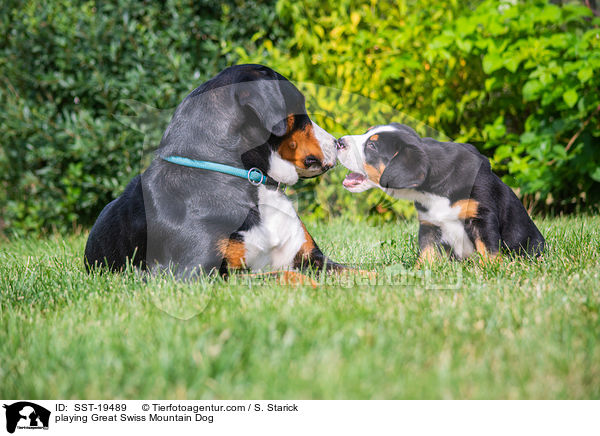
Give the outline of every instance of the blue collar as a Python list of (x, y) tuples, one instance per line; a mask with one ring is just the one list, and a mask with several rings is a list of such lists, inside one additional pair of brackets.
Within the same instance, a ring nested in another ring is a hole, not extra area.
[(167, 156), (162, 158), (162, 159), (171, 163), (183, 166), (207, 170), (227, 174), (245, 179), (253, 185), (258, 186), (262, 184), (268, 186), (275, 186), (279, 189), (282, 185), (285, 192), (286, 186), (266, 175), (258, 168), (252, 168), (249, 170), (242, 169), (227, 165), (208, 161), (195, 160), (184, 157), (176, 156)]

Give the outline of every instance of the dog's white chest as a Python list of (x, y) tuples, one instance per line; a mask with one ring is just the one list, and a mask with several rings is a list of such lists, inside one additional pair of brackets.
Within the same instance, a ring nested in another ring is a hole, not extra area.
[(431, 194), (406, 189), (400, 190), (391, 190), (384, 190), (389, 194), (397, 198), (403, 198), (419, 202), (426, 210), (423, 212), (419, 210), (419, 220), (428, 222), (440, 228), (442, 233), (441, 242), (448, 244), (451, 248), (456, 256), (461, 259), (468, 257), (474, 252), (474, 246), (465, 229), (463, 221), (459, 218), (460, 210), (459, 206), (452, 207), (449, 199)]
[(244, 237), (246, 265), (253, 270), (284, 269), (292, 267), (296, 255), (305, 241), (305, 235), (302, 225), (290, 200), (283, 194), (278, 191), (268, 189), (263, 186), (259, 186), (259, 204), (260, 224), (242, 233)]

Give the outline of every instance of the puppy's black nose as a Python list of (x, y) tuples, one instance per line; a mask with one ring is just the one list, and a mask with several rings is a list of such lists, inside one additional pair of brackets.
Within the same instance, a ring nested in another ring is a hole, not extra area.
[(336, 149), (339, 150), (346, 148), (346, 146), (343, 139), (341, 137), (340, 139), (336, 139), (335, 142)]

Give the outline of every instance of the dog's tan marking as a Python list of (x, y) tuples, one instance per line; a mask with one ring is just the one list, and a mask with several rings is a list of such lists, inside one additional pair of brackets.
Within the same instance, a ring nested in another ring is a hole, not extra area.
[(296, 263), (303, 263), (303, 261), (309, 261), (313, 251), (315, 249), (316, 245), (312, 237), (307, 230), (304, 224), (305, 223), (301, 223), (304, 233), (305, 237), (305, 241), (296, 255), (295, 260)]
[(368, 139), (372, 141), (377, 141), (379, 136), (377, 134), (372, 136)]
[(422, 266), (425, 263), (432, 265), (439, 256), (439, 253), (435, 246), (429, 245), (424, 248), (420, 253), (416, 265), (418, 267)]
[(487, 250), (485, 246), (485, 245), (481, 239), (477, 238), (475, 241), (475, 247), (477, 252), (482, 255), (487, 255)]
[(295, 116), (293, 115), (289, 115), (286, 120), (287, 128), (286, 133), (290, 134), (292, 130), (295, 122)]
[(278, 277), (278, 283), (284, 285), (289, 285), (296, 286), (300, 285), (309, 284), (313, 289), (317, 287), (318, 283), (310, 277), (296, 271), (285, 271)]
[(460, 209), (459, 211), (458, 218), (462, 220), (477, 218), (478, 214), (478, 210), (479, 204), (476, 200), (470, 199), (464, 199), (456, 202), (452, 204), (452, 208), (458, 207)]
[(218, 242), (217, 247), (219, 251), (226, 261), (229, 268), (238, 269), (245, 268), (245, 244), (241, 241), (231, 239), (227, 239), (223, 239)]
[(293, 130), (294, 122), (294, 116), (290, 115), (287, 120), (288, 131), (286, 136), (279, 146), (278, 151), (279, 155), (284, 159), (294, 164), (296, 167), (306, 169), (305, 161), (308, 156), (313, 156), (317, 159), (322, 162), (324, 158), (323, 153), (318, 140), (315, 135), (312, 123), (305, 124), (304, 128)]
[(385, 165), (382, 163), (380, 164), (378, 169), (371, 165), (365, 162), (364, 166), (365, 172), (366, 172), (369, 179), (379, 184), (380, 179), (382, 174), (385, 169)]
[(437, 227), (436, 225), (428, 221), (424, 220), (420, 220), (419, 219), (420, 225), (433, 227)]
[(484, 263), (497, 260), (501, 261), (502, 258), (500, 257), (499, 253), (494, 254), (490, 253), (482, 240), (478, 236), (475, 240), (475, 247), (477, 252), (480, 256), (480, 263)]
[(318, 287), (318, 282), (307, 276), (299, 272), (286, 270), (287, 271), (273, 271), (258, 273), (243, 274), (242, 277), (257, 278), (270, 278), (275, 277), (278, 284), (296, 286), (306, 284), (310, 284), (314, 288)]

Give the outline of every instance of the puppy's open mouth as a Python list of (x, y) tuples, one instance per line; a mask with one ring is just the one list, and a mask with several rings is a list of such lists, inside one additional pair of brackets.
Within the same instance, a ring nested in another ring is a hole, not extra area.
[(350, 172), (346, 177), (343, 182), (343, 186), (348, 189), (354, 188), (359, 186), (367, 180), (366, 176), (362, 174), (354, 172)]

